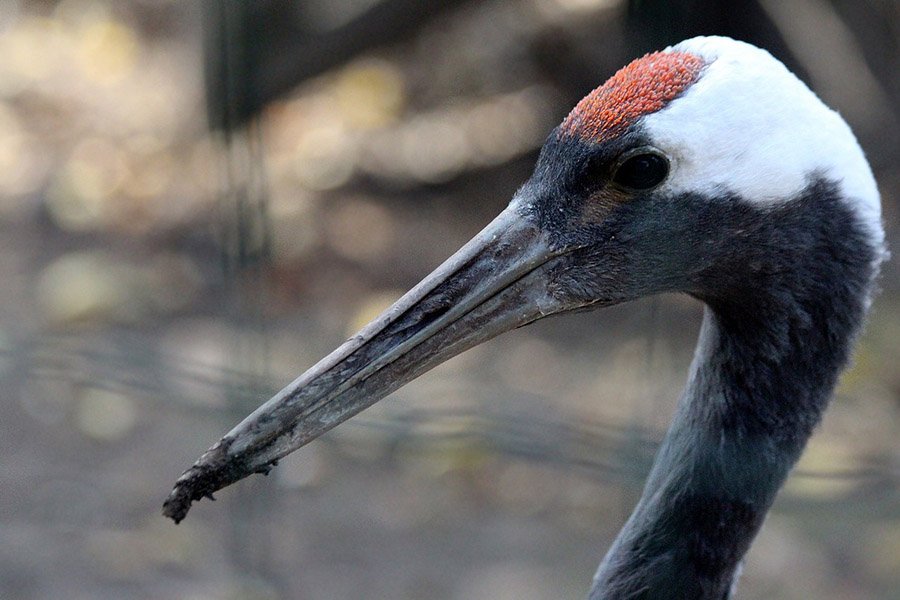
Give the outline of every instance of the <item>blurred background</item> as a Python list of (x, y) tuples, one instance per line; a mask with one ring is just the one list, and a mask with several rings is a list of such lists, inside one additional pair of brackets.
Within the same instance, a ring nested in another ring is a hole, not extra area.
[[(530, 171), (542, 140), (578, 99), (635, 56), (697, 34), (725, 34), (767, 47), (845, 116), (861, 140), (881, 185), (888, 238), (897, 249), (900, 165), (900, 5), (894, 0), (406, 0), (210, 1), (3, 0), (0, 14), (0, 598), (315, 599), (542, 599), (583, 597), (599, 560), (632, 508), (684, 381), (702, 311), (697, 302), (676, 295), (542, 322), (492, 341), (445, 364), (283, 462), (268, 478), (256, 477), (199, 504), (178, 528), (160, 516), (161, 504), (178, 474), (246, 413), (337, 345), (425, 275), (501, 210)], [(746, 560), (740, 599), (900, 599), (900, 271), (897, 260), (887, 264), (866, 335), (827, 415)]]

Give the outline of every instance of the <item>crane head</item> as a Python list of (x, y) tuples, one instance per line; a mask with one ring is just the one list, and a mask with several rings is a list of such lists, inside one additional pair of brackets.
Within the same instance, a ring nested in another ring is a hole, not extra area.
[[(516, 192), (507, 208), (488, 226), (380, 316), (242, 421), (183, 474), (166, 502), (163, 513), (177, 521), (184, 517), (192, 502), (254, 472), (265, 472), (280, 459), (448, 358), (499, 334), (556, 313), (610, 305), (661, 292), (685, 292), (712, 304), (746, 303), (761, 287), (779, 285), (786, 260), (815, 253), (828, 242), (816, 227), (816, 211), (834, 210), (852, 223), (849, 234), (879, 250), (883, 242), (878, 193), (869, 167), (849, 127), (778, 61), (763, 50), (724, 37), (695, 38), (633, 61), (582, 100), (545, 141), (532, 177)], [(820, 196), (834, 201), (815, 204)]]

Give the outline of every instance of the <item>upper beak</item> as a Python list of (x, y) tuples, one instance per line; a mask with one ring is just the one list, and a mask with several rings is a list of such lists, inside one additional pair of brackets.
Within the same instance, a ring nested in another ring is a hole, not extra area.
[(426, 371), (456, 355), (499, 334), (572, 307), (556, 299), (549, 290), (547, 272), (554, 258), (567, 251), (553, 249), (542, 230), (520, 213), (515, 202), (469, 242), (366, 327), (253, 412), (211, 448), (180, 477), (164, 505), (163, 514), (178, 522), (186, 515), (192, 502), (256, 472), (266, 473), (276, 461), (368, 407)]

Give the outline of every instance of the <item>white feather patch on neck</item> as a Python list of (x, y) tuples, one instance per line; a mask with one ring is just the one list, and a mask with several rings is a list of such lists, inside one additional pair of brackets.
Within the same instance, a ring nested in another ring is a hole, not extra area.
[(644, 116), (640, 122), (655, 145), (668, 154), (672, 162), (670, 178), (661, 189), (676, 192), (692, 191), (710, 194), (735, 193), (750, 201), (766, 204), (785, 202), (798, 195), (818, 173), (838, 182), (844, 195), (871, 233), (874, 244), (880, 248), (884, 241), (879, 194), (870, 167), (853, 133), (838, 113), (828, 108), (809, 88), (768, 52), (746, 43), (723, 37), (700, 37), (687, 40), (666, 50), (694, 53), (709, 62), (698, 80), (685, 93), (658, 112)]

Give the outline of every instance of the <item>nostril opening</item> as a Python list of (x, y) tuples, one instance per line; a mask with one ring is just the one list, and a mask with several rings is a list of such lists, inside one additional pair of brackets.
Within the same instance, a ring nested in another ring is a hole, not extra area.
[(449, 303), (443, 302), (432, 306), (423, 308), (422, 310), (414, 321), (404, 326), (396, 332), (396, 335), (403, 337), (408, 337), (420, 331), (446, 314), (452, 308)]
[(419, 322), (424, 324), (438, 319), (444, 315), (450, 310), (451, 306), (449, 303), (442, 303), (436, 306), (427, 308), (423, 313), (423, 314)]

